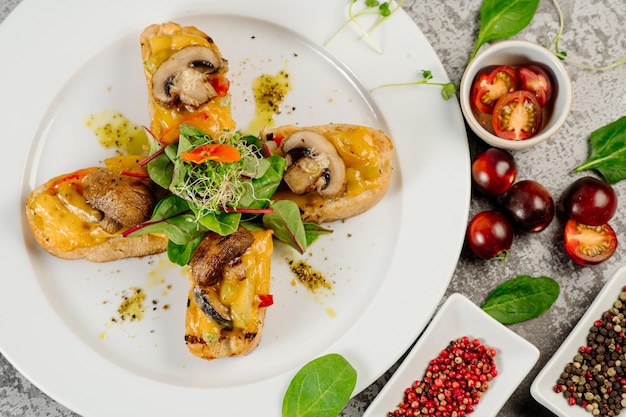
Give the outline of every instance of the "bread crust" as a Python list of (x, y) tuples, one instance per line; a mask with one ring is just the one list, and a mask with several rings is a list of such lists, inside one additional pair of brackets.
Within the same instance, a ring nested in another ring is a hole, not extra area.
[(33, 190), (28, 196), (25, 207), (27, 221), (36, 240), (42, 248), (51, 254), (59, 258), (68, 260), (85, 259), (94, 262), (107, 262), (130, 257), (141, 257), (166, 251), (168, 239), (166, 235), (159, 234), (148, 234), (135, 237), (123, 237), (119, 234), (113, 235), (94, 245), (80, 246), (67, 250), (60, 249), (50, 234), (51, 230), (44, 225), (47, 213), (42, 213), (34, 208), (34, 199), (41, 194), (49, 192), (48, 184), (46, 183)]
[(300, 196), (293, 193), (285, 187), (278, 191), (273, 198), (280, 200), (288, 199), (296, 202), (301, 211), (302, 219), (307, 222), (320, 223), (346, 219), (361, 214), (378, 203), (386, 193), (389, 187), (393, 170), (392, 160), (393, 156), (393, 144), (391, 140), (382, 130), (370, 127), (347, 124), (328, 124), (324, 125), (304, 127), (290, 125), (264, 130), (263, 135), (271, 134), (275, 136), (288, 136), (297, 131), (309, 130), (325, 135), (332, 132), (351, 132), (358, 128), (366, 128), (372, 140), (371, 144), (375, 149), (378, 160), (379, 175), (375, 187), (366, 189), (357, 195), (348, 195), (345, 191), (338, 196), (327, 198), (321, 196), (317, 193), (310, 193)]
[(265, 309), (260, 309), (258, 317), (259, 323), (258, 330), (254, 333), (243, 331), (224, 332), (218, 340), (207, 343), (202, 338), (187, 332), (185, 336), (185, 341), (189, 351), (194, 355), (203, 359), (210, 360), (226, 357), (239, 356), (246, 355), (252, 351), (259, 345), (262, 335), (263, 325), (265, 318)]

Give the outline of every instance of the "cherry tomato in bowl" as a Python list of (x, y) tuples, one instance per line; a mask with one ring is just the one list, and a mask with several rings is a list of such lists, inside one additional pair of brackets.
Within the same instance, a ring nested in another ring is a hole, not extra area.
[(551, 80), (546, 71), (537, 65), (532, 65), (528, 66), (524, 66), (517, 68), (520, 82), (520, 89), (529, 91), (534, 93), (540, 106), (545, 107), (551, 99), (553, 89)]
[(498, 99), (494, 108), (492, 116), (492, 125), (495, 135), (503, 139), (518, 140), (524, 140), (532, 137), (538, 133), (542, 124), (542, 115), (543, 109), (539, 104), (535, 95), (529, 91), (519, 90), (504, 95)]
[(494, 259), (501, 260), (505, 259), (512, 244), (514, 231), (510, 221), (504, 214), (494, 210), (479, 212), (469, 222), (466, 234), (466, 240), (469, 247), (474, 254), (483, 259)]
[(562, 202), (563, 210), (569, 218), (573, 218), (579, 222), (593, 226), (602, 225), (606, 223), (612, 218), (616, 211), (617, 207), (617, 197), (615, 192), (611, 185), (607, 182), (590, 176), (586, 176), (578, 179), (568, 186), (563, 194)]
[(518, 85), (518, 75), (515, 69), (509, 66), (498, 66), (489, 71), (483, 72), (476, 77), (472, 87), (472, 103), (475, 108), (481, 112), (491, 114), (498, 99), (504, 95), (517, 89)]
[(613, 255), (617, 247), (618, 242), (615, 232), (608, 223), (603, 225), (595, 226), (590, 226), (579, 222), (574, 219), (569, 219), (566, 224), (564, 231), (564, 239), (566, 252), (573, 261), (580, 265), (593, 265), (604, 261)]

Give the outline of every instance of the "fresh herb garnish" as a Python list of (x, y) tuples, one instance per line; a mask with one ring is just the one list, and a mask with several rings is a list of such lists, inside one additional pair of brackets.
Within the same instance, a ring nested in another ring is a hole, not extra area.
[(589, 137), (589, 142), (591, 150), (590, 155), (586, 162), (574, 168), (574, 172), (579, 172), (587, 170), (597, 170), (605, 179), (609, 184), (614, 184), (626, 178), (626, 115), (619, 119), (592, 132)]
[(447, 100), (452, 97), (456, 94), (456, 86), (452, 83), (444, 83), (436, 82), (432, 81), (433, 77), (432, 72), (428, 70), (421, 70), (422, 78), (421, 80), (402, 83), (393, 83), (381, 85), (370, 90), (370, 92), (383, 88), (416, 85), (426, 85), (441, 86), (441, 94), (444, 100)]
[(313, 360), (302, 367), (296, 374), (290, 383), (284, 397), (282, 407), (282, 417), (335, 417), (339, 415), (349, 400), (356, 384), (357, 372), (343, 356), (335, 353), (331, 353)]
[(490, 315), (503, 324), (511, 324), (535, 318), (545, 313), (557, 299), (560, 292), (559, 284), (551, 278), (543, 276), (537, 278), (526, 275), (520, 275), (501, 284), (489, 295), (481, 308)]
[[(349, 23), (353, 23), (357, 28), (361, 34), (361, 38), (365, 40), (376, 52), (381, 53), (383, 52), (371, 41), (370, 36), (374, 29), (386, 20), (390, 18), (395, 12), (401, 8), (403, 0), (379, 2), (378, 0), (364, 0), (364, 6), (360, 11), (355, 11), (354, 7), (358, 0), (350, 0), (350, 4), (348, 10), (348, 18), (327, 40), (323, 45), (326, 46), (334, 39), (336, 35), (344, 29)], [(359, 18), (367, 15), (376, 15), (378, 16), (374, 24), (368, 29), (364, 28), (359, 22)]]
[(483, 0), (480, 12), (480, 25), (479, 34), (470, 58), (473, 59), (482, 45), (490, 41), (503, 39), (515, 35), (525, 28), (532, 21), (540, 0), (510, 0), (506, 1), (494, 0)]
[(548, 47), (548, 49), (554, 48), (555, 54), (562, 60), (584, 69), (599, 71), (604, 71), (621, 65), (626, 64), (626, 55), (620, 58), (614, 62), (604, 66), (595, 66), (586, 64), (568, 57), (567, 52), (560, 49), (559, 42), (562, 35), (564, 26), (563, 15), (559, 2), (557, 0), (553, 0), (553, 3), (557, 11), (559, 19), (559, 30), (554, 39)]
[[(155, 183), (172, 192), (157, 204), (150, 220), (125, 232), (124, 236), (136, 236), (149, 233), (162, 233), (169, 237), (168, 256), (171, 262), (186, 266), (203, 236), (209, 231), (224, 235), (232, 234), (240, 225), (249, 229), (272, 229), (276, 238), (303, 253), (311, 243), (322, 233), (331, 233), (326, 229), (307, 227), (302, 221), (298, 207), (295, 202), (289, 200), (274, 202), (271, 198), (282, 180), (286, 162), (284, 158), (276, 155), (266, 157), (260, 140), (254, 136), (245, 136), (237, 132), (224, 132), (219, 138), (214, 138), (189, 125), (181, 124), (179, 140), (162, 148), (160, 142), (152, 137), (150, 143), (150, 155), (145, 162), (151, 178)], [(215, 150), (220, 155), (212, 155)]]

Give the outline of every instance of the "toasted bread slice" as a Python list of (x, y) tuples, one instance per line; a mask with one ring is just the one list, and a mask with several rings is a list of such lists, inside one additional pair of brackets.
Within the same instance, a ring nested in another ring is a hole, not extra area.
[(266, 312), (267, 298), (270, 293), (271, 258), (273, 250), (272, 232), (268, 230), (253, 231), (254, 240), (252, 244), (237, 261), (225, 267), (221, 280), (211, 288), (228, 312), (228, 325), (221, 324), (207, 315), (195, 300), (193, 292), (195, 283), (193, 279), (187, 304), (185, 326), (185, 341), (190, 352), (198, 357), (209, 360), (224, 357), (244, 355), (249, 353), (258, 346), (261, 338)]
[[(268, 139), (278, 139), (283, 144), (290, 136), (300, 132), (314, 132), (322, 135), (334, 145), (345, 166), (346, 176), (340, 191), (333, 195), (324, 195), (317, 191), (311, 191), (299, 194), (294, 193), (289, 187), (283, 187), (272, 197), (278, 200), (287, 199), (295, 201), (301, 210), (303, 221), (321, 223), (345, 219), (361, 214), (379, 202), (388, 190), (393, 170), (392, 158), (393, 144), (390, 138), (381, 130), (359, 125), (343, 124), (329, 124), (317, 126), (303, 127), (290, 125), (262, 131), (262, 136)], [(277, 150), (284, 155), (282, 146)]]
[(173, 22), (153, 24), (145, 28), (140, 36), (141, 52), (149, 96), (148, 108), (151, 119), (150, 130), (155, 137), (165, 143), (170, 143), (178, 140), (178, 125), (182, 123), (190, 124), (213, 136), (224, 130), (234, 130), (235, 126), (230, 109), (229, 80), (227, 79), (228, 63), (211, 37), (193, 26), (182, 26)]

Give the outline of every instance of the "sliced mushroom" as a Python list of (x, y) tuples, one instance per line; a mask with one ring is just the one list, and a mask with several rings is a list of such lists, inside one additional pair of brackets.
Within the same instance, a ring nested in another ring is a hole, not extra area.
[(217, 95), (210, 82), (210, 75), (216, 73), (226, 66), (227, 62), (221, 57), (217, 51), (205, 46), (194, 45), (186, 47), (176, 52), (163, 62), (154, 73), (152, 81), (152, 93), (155, 100), (165, 107), (173, 107), (180, 103), (188, 107), (196, 108)]
[(190, 262), (191, 274), (192, 279), (195, 285), (204, 288), (217, 284), (220, 280), (226, 266), (239, 260), (240, 256), (251, 246), (254, 241), (254, 237), (252, 233), (240, 227), (238, 230), (226, 236), (221, 236), (216, 233), (207, 233), (198, 246), (195, 251)]
[(233, 323), (228, 306), (224, 306), (220, 300), (217, 290), (213, 287), (207, 289), (203, 291), (199, 286), (194, 286), (192, 293), (193, 301), (203, 312), (207, 317), (211, 318), (222, 327), (229, 330), (233, 328)]
[(346, 179), (346, 172), (345, 163), (338, 153), (334, 145), (325, 137), (317, 132), (304, 130), (293, 134), (281, 142), (281, 148), (286, 158), (287, 168), (283, 178), (292, 191), (298, 195), (310, 192), (317, 192), (324, 197), (331, 197), (339, 194), (345, 189)]
[(100, 168), (87, 175), (85, 181), (84, 197), (89, 205), (103, 213), (103, 217), (100, 224), (104, 230), (110, 233), (114, 233), (122, 227), (132, 227), (149, 219), (156, 203), (156, 199), (149, 186), (140, 179), (117, 173), (105, 168)]

